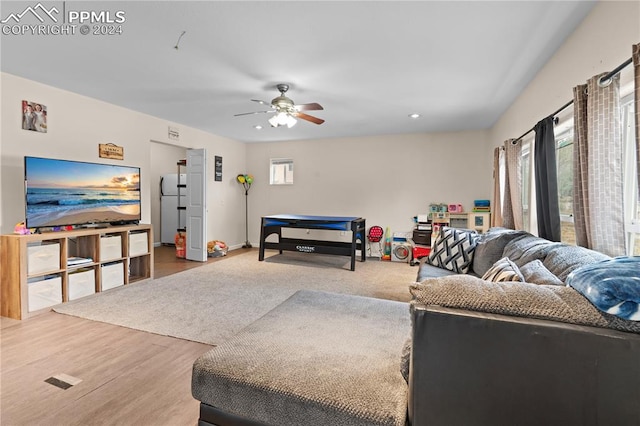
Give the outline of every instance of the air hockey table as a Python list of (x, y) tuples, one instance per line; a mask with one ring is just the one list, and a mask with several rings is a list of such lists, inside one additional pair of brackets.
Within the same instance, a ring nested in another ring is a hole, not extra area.
[[(355, 217), (321, 216), (281, 214), (262, 217), (259, 250), (259, 262), (264, 260), (265, 249), (276, 249), (281, 254), (285, 251), (294, 251), (308, 253), (313, 253), (348, 256), (351, 258), (351, 271), (355, 271), (356, 250), (360, 250), (362, 263), (366, 260), (365, 218)], [(340, 231), (351, 231), (351, 242), (329, 240), (323, 240), (305, 239), (282, 237), (282, 228), (295, 228)], [(273, 234), (277, 234), (278, 242), (267, 242), (266, 238)]]

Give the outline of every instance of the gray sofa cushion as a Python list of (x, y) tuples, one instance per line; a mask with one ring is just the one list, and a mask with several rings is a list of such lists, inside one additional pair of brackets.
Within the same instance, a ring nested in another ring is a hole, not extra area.
[(472, 271), (479, 276), (483, 276), (496, 262), (503, 257), (503, 252), (506, 245), (510, 242), (516, 239), (532, 235), (524, 231), (517, 231), (505, 228), (495, 227), (490, 229), (485, 233), (481, 235), (477, 242), (473, 260)]
[(579, 267), (610, 259), (612, 259), (606, 255), (583, 247), (566, 245), (563, 245), (551, 251), (546, 257), (543, 262), (546, 268), (564, 283), (571, 272)]
[(410, 286), (410, 291), (413, 297), (411, 304), (432, 305), (507, 315), (556, 321), (640, 333), (640, 322), (628, 321), (600, 311), (585, 298), (571, 287), (538, 285), (529, 283), (513, 282), (494, 283), (466, 275), (459, 275), (428, 280)]
[(510, 259), (519, 267), (520, 267), (536, 259), (544, 260), (548, 253), (552, 250), (562, 245), (562, 243), (553, 242), (529, 234), (528, 236), (527, 236), (510, 241), (505, 247), (503, 254), (504, 257), (508, 257)]
[(544, 285), (563, 285), (563, 282), (546, 268), (542, 262), (538, 259), (535, 260), (524, 265), (519, 269), (522, 274), (525, 282)]
[(424, 258), (420, 264), (416, 281), (420, 282), (421, 281), (428, 278), (434, 278), (446, 276), (451, 275), (456, 275), (457, 273), (452, 271), (435, 266), (431, 265), (426, 262), (427, 258)]
[(296, 293), (284, 302), (219, 346), (204, 354), (193, 364), (192, 393), (195, 398), (228, 413), (272, 425), (384, 425), (405, 426), (408, 399), (408, 387), (400, 371), (401, 352), (411, 326), (408, 303), (404, 303), (358, 296), (303, 290)]

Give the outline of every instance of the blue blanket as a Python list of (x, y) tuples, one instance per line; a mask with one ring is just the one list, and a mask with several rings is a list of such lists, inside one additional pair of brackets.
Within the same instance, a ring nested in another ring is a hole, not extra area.
[(573, 271), (566, 280), (566, 285), (570, 286), (579, 292), (600, 310), (625, 319), (636, 321), (640, 321), (640, 256), (634, 257), (619, 257), (584, 266)]

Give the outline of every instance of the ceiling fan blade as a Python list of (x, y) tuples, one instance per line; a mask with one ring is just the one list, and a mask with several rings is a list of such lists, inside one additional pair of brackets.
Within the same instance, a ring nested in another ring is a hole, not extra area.
[(271, 106), (271, 104), (270, 102), (262, 101), (264, 100), (251, 99), (251, 101), (256, 102), (263, 105), (270, 106)]
[(251, 115), (263, 113), (274, 113), (277, 111), (273, 110), (269, 110), (271, 111), (261, 111), (251, 112), (236, 114), (233, 116), (238, 116)]
[(307, 103), (309, 104), (304, 104), (296, 105), (295, 108), (296, 110), (301, 111), (319, 110), (323, 110), (323, 108), (320, 104), (316, 103)]
[(304, 113), (299, 112), (292, 114), (296, 117), (319, 125), (323, 123), (324, 123), (325, 120), (306, 114)]

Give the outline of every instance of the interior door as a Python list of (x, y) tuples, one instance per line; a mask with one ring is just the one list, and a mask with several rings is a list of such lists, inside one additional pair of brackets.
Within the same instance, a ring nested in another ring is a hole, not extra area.
[(186, 170), (187, 174), (186, 191), (187, 198), (186, 209), (186, 221), (187, 237), (186, 258), (190, 260), (201, 261), (203, 262), (207, 260), (207, 247), (206, 208), (206, 149), (187, 149), (187, 163)]

